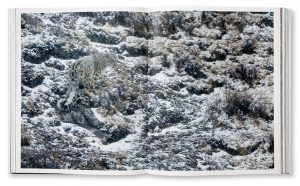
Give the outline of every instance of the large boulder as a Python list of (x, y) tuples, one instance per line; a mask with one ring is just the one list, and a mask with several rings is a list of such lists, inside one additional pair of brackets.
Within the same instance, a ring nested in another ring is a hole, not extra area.
[(121, 39), (118, 35), (112, 34), (107, 33), (101, 30), (91, 30), (86, 34), (89, 39), (93, 42), (107, 44), (111, 45), (115, 45), (119, 43), (120, 43)]
[(132, 36), (130, 36), (126, 38), (126, 42), (122, 42), (120, 46), (121, 50), (128, 53), (128, 55), (135, 57), (136, 56), (148, 56), (148, 43), (146, 39), (134, 37)]

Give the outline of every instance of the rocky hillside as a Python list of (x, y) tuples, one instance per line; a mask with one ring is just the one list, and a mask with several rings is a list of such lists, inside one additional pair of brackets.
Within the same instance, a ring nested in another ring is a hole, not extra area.
[[(195, 11), (187, 12), (174, 11), (149, 13), (127, 12), (86, 12), (66, 13), (22, 14), (22, 142), (22, 168), (82, 169), (97, 170), (135, 170), (144, 169), (167, 170), (222, 170), (269, 169), (274, 167), (273, 112), (273, 13), (265, 12), (203, 12)], [(84, 87), (77, 86), (76, 91), (72, 93), (69, 75), (72, 65), (80, 58), (99, 53), (109, 53), (118, 56), (118, 65), (106, 67), (97, 79), (97, 84), (92, 90), (94, 97), (83, 92)]]

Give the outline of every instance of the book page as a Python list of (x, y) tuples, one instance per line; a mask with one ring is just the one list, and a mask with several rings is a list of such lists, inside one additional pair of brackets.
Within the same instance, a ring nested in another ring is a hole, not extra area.
[(18, 102), (20, 103), (18, 133), (21, 152), (17, 152), (19, 159), (17, 172), (46, 173), (119, 174), (142, 174), (146, 164), (137, 161), (144, 142), (141, 137), (141, 132), (145, 117), (143, 110), (147, 104), (147, 51), (147, 40), (144, 35), (147, 31), (144, 27), (144, 21), (147, 17), (144, 9), (112, 9), (86, 10), (19, 10), (20, 48), (19, 70), (22, 69), (19, 79), (21, 94)]
[[(172, 126), (162, 130), (168, 132), (155, 136), (159, 144), (168, 135), (168, 146), (166, 146), (165, 151), (175, 148), (180, 152), (159, 159), (162, 165), (169, 165), (161, 169), (152, 168), (149, 173), (161, 175), (199, 175), (214, 174), (213, 170), (218, 170), (217, 174), (236, 174), (238, 170), (256, 170), (253, 172), (281, 172), (280, 127), (279, 95), (280, 89), (279, 73), (280, 63), (279, 37), (280, 33), (278, 9), (262, 9), (186, 7), (161, 7), (149, 9), (149, 15), (153, 23), (153, 39), (149, 40), (149, 54), (157, 54), (149, 57), (149, 67), (159, 63), (163, 66), (167, 60), (168, 65), (162, 71), (149, 78), (161, 87), (167, 87), (171, 88), (166, 97), (159, 99), (154, 95), (156, 102), (153, 106), (157, 112), (163, 112), (164, 107), (173, 112), (179, 111), (172, 118), (177, 121)], [(150, 153), (156, 154), (162, 151), (163, 147), (159, 146)], [(184, 163), (191, 163), (195, 160), (194, 169)], [(168, 172), (173, 166), (178, 172)], [(182, 168), (175, 168), (181, 162)], [(157, 118), (156, 114), (152, 114), (153, 118)], [(269, 150), (263, 148), (269, 145)], [(176, 165), (168, 162), (178, 162)], [(273, 69), (266, 69), (267, 65)], [(188, 171), (181, 171), (188, 167)], [(204, 151), (209, 149), (209, 153)], [(269, 48), (272, 52), (268, 53)]]

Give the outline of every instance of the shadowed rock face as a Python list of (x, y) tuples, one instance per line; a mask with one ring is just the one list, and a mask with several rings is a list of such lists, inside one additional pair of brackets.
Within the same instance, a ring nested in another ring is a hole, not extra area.
[(34, 68), (34, 66), (32, 65), (27, 64), (26, 66), (24, 65), (23, 65), (21, 70), (22, 72), (22, 78), (21, 76), (22, 84), (23, 84), (28, 87), (33, 88), (37, 86), (42, 84), (45, 78), (43, 72), (40, 71)]
[(93, 32), (88, 33), (87, 36), (92, 42), (107, 44), (114, 45), (119, 43), (121, 39), (119, 36), (115, 35), (111, 35), (104, 32), (100, 30), (99, 31)]
[(274, 150), (273, 123), (274, 117), (273, 98), (274, 84), (273, 80), (274, 66), (273, 61), (274, 21), (272, 12), (231, 12), (172, 11), (147, 13), (129, 12), (86, 12), (31, 14), (22, 14), (21, 24), (22, 46), (22, 78), (21, 82), (22, 106), (22, 168), (44, 168), (98, 170), (117, 170), (139, 169), (195, 171), (257, 169), (262, 170), (274, 168)]

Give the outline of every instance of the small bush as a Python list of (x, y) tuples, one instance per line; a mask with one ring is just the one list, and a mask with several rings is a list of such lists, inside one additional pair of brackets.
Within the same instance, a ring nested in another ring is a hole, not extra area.
[(205, 94), (209, 94), (213, 92), (214, 91), (214, 87), (212, 85), (206, 84), (193, 84), (188, 86), (187, 87), (187, 91), (188, 89), (189, 93), (199, 95)]
[(62, 153), (61, 155), (58, 149), (52, 149), (50, 150), (46, 149), (42, 149), (38, 150), (27, 148), (23, 148), (21, 154), (21, 167), (24, 168), (40, 168), (57, 169), (62, 168), (62, 163), (63, 165), (62, 158)]
[(213, 61), (218, 60), (225, 60), (227, 55), (227, 52), (223, 49), (217, 48), (213, 50), (211, 50), (210, 55), (211, 53), (211, 57)]
[(212, 126), (212, 137), (214, 137), (215, 131), (215, 129), (219, 126), (221, 122), (220, 119), (220, 115), (222, 114), (222, 110), (221, 101), (220, 99), (217, 99), (208, 107), (207, 114), (208, 119), (207, 117), (208, 122), (211, 122)]
[(33, 88), (37, 86), (42, 84), (43, 83), (45, 78), (45, 74), (41, 73), (41, 72), (36, 70), (33, 65), (22, 65), (21, 72), (22, 70), (21, 81), (22, 85), (29, 86), (27, 87)]
[(121, 151), (117, 151), (115, 155), (114, 156), (114, 157), (116, 160), (118, 164), (122, 165), (126, 159), (126, 154), (125, 153)]
[(264, 103), (261, 104), (258, 104), (253, 106), (252, 111), (255, 116), (262, 118), (266, 120), (273, 120), (274, 118), (273, 114), (273, 110), (272, 108), (270, 112), (268, 112), (268, 108), (266, 108), (266, 104)]
[[(100, 157), (102, 156), (101, 152), (89, 151), (82, 151), (78, 150), (64, 149), (52, 146), (50, 149), (44, 148), (36, 148), (22, 147), (21, 156), (21, 168), (32, 168), (55, 169), (64, 169), (69, 168), (67, 169), (89, 170), (103, 170), (112, 169), (113, 165), (109, 165), (107, 159)], [(81, 157), (83, 159), (77, 159)]]
[(43, 30), (42, 28), (44, 24), (42, 20), (37, 16), (36, 16), (33, 14), (23, 14), (25, 13), (21, 14), (21, 29), (28, 29), (31, 33), (36, 34), (40, 34)]
[(240, 33), (242, 33), (247, 23), (245, 18), (245, 14), (241, 12), (239, 13), (233, 13), (226, 16), (225, 20), (225, 24), (228, 30), (228, 26), (232, 26), (236, 28)]
[(242, 115), (247, 114), (250, 112), (250, 108), (252, 100), (252, 96), (248, 94), (245, 92), (237, 92), (227, 91), (225, 94), (225, 105), (224, 109), (226, 113), (230, 116), (237, 115)]
[(208, 55), (204, 55), (202, 58), (206, 61), (208, 62), (221, 61), (226, 59), (228, 52), (228, 50), (221, 45), (213, 44), (210, 47), (209, 45), (208, 52), (209, 52)]
[(32, 136), (23, 128), (21, 130), (21, 146), (30, 146), (32, 140)]
[(248, 67), (243, 64), (239, 64), (233, 69), (231, 69), (229, 73), (231, 78), (239, 79), (251, 85), (252, 85), (253, 81), (257, 79), (258, 79), (258, 74), (256, 69), (254, 68)]
[(225, 104), (224, 108), (223, 108), (227, 115), (231, 116), (235, 115), (240, 116), (246, 115), (247, 114), (253, 117), (259, 117), (266, 120), (272, 120), (274, 119), (273, 115), (274, 109), (273, 110), (273, 105), (266, 97), (260, 96), (256, 96), (247, 92), (240, 92), (226, 91), (225, 94)]
[(169, 60), (167, 55), (165, 54), (163, 54), (162, 59), (162, 65), (163, 67), (170, 68), (171, 64), (171, 61)]
[(190, 57), (185, 55), (181, 56), (178, 54), (176, 54), (176, 58), (174, 60), (175, 65), (177, 69), (177, 71), (181, 72), (184, 67), (189, 63), (191, 63), (190, 59), (188, 58)]
[(70, 33), (65, 30), (61, 27), (57, 26), (53, 26), (55, 27), (50, 27), (49, 29), (49, 33), (54, 35), (55, 36), (62, 38), (71, 38), (71, 37)]
[(173, 11), (169, 12), (160, 13), (159, 20), (161, 24), (157, 25), (157, 28), (155, 24), (153, 29), (154, 33), (154, 35), (160, 35), (158, 36), (168, 37), (173, 34), (175, 34), (182, 25), (182, 19), (183, 17), (181, 13), (177, 11)]
[(147, 39), (151, 38), (152, 37), (152, 33), (150, 32), (151, 28), (151, 23), (149, 19), (146, 18), (148, 17), (140, 16), (139, 21), (134, 21), (133, 28), (134, 32), (133, 35), (137, 37), (143, 37)]
[(201, 70), (201, 66), (199, 64), (195, 63), (188, 63), (185, 68), (186, 73), (196, 79), (203, 78), (207, 78), (207, 75), (202, 72)]
[(185, 117), (183, 108), (177, 107), (173, 109), (169, 109), (166, 107), (162, 107), (157, 110), (158, 111), (151, 110), (154, 108), (148, 108), (148, 113), (150, 117), (148, 120), (147, 124), (142, 127), (143, 132), (147, 133), (149, 132), (153, 132), (156, 127), (159, 127), (159, 129), (162, 129), (170, 127), (178, 123), (185, 122), (186, 122), (187, 118)]
[(270, 134), (268, 138), (269, 142), (269, 148), (268, 149), (269, 153), (274, 153), (274, 138), (273, 134)]
[(238, 155), (240, 156), (244, 156), (249, 154), (249, 153), (248, 149), (244, 147), (238, 146), (236, 150)]
[(33, 117), (43, 113), (42, 110), (41, 105), (35, 100), (30, 100), (22, 102), (21, 115), (24, 116), (22, 115), (27, 115), (29, 117)]
[(254, 41), (249, 39), (250, 40), (246, 40), (243, 44), (242, 42), (242, 48), (241, 52), (247, 54), (254, 54), (255, 52), (256, 46), (255, 48), (255, 43)]

